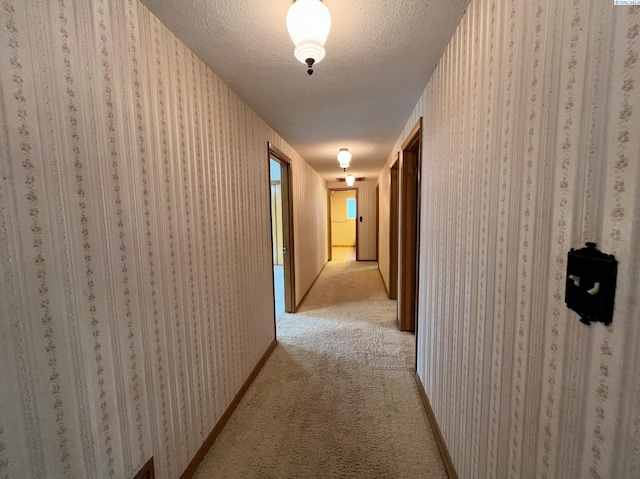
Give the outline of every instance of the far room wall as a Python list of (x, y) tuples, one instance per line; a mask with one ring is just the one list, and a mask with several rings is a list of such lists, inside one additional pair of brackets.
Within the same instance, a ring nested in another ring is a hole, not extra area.
[[(357, 221), (358, 235), (358, 258), (362, 261), (376, 261), (376, 190), (377, 180), (368, 179), (361, 181), (356, 181), (352, 188), (357, 189), (358, 193), (358, 217)], [(330, 181), (326, 183), (326, 188), (347, 188), (345, 181)]]
[(347, 218), (347, 198), (356, 199), (356, 193), (353, 189), (346, 191), (331, 191), (331, 242), (332, 246), (356, 246), (356, 218)]

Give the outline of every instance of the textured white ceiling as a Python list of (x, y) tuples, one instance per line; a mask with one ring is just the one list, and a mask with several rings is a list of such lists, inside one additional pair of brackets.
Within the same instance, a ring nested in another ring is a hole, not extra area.
[(348, 147), (353, 155), (350, 171), (354, 175), (375, 178), (382, 167), (470, 0), (324, 0), (332, 15), (332, 27), (326, 45), (326, 58), (315, 66), (313, 75), (308, 77), (305, 66), (294, 58), (292, 44), (286, 28), (286, 15), (292, 0), (142, 0), (144, 4), (326, 179), (333, 179), (341, 174), (335, 157), (340, 147)]

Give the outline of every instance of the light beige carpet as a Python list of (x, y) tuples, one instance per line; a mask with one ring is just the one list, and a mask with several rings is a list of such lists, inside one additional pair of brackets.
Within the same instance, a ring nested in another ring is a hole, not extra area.
[(447, 478), (446, 473), (416, 386), (413, 372), (415, 339), (412, 334), (399, 332), (395, 325), (395, 302), (386, 299), (376, 263), (334, 262), (328, 264), (297, 314), (284, 314), (277, 322), (278, 345), (198, 469), (195, 478)]
[(343, 247), (336, 246), (332, 246), (332, 257), (333, 261), (356, 261), (356, 247), (349, 247), (341, 246)]

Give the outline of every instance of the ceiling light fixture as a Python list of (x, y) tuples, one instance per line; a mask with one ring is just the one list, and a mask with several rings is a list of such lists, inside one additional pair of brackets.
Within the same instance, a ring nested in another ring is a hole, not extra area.
[(324, 45), (327, 39), (331, 25), (331, 17), (328, 8), (323, 4), (321, 0), (295, 0), (288, 11), (287, 18), (287, 28), (291, 38), (295, 46), (294, 55), (300, 62), (308, 66), (307, 72), (310, 76), (313, 72), (313, 65), (318, 63), (325, 57), (325, 52)]
[(347, 185), (348, 186), (350, 187), (354, 185), (355, 179), (356, 178), (352, 175), (350, 174), (345, 177), (345, 181)]
[(339, 163), (340, 167), (344, 169), (345, 169), (349, 167), (352, 156), (348, 149), (346, 148), (341, 148), (337, 156)]

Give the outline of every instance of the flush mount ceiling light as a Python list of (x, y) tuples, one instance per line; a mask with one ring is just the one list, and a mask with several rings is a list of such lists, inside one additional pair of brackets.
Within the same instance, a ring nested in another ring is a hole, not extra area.
[(313, 65), (318, 63), (325, 57), (325, 52), (324, 45), (327, 39), (331, 25), (331, 17), (328, 8), (323, 4), (321, 0), (295, 0), (289, 9), (287, 16), (287, 27), (291, 38), (295, 46), (294, 55), (299, 61), (308, 66), (307, 72), (310, 76), (313, 72)]
[(344, 169), (345, 169), (349, 167), (352, 156), (348, 149), (346, 148), (341, 148), (337, 156), (339, 163), (340, 167)]
[(345, 181), (347, 185), (348, 186), (350, 187), (354, 185), (355, 179), (356, 178), (352, 175), (350, 174), (345, 177)]

